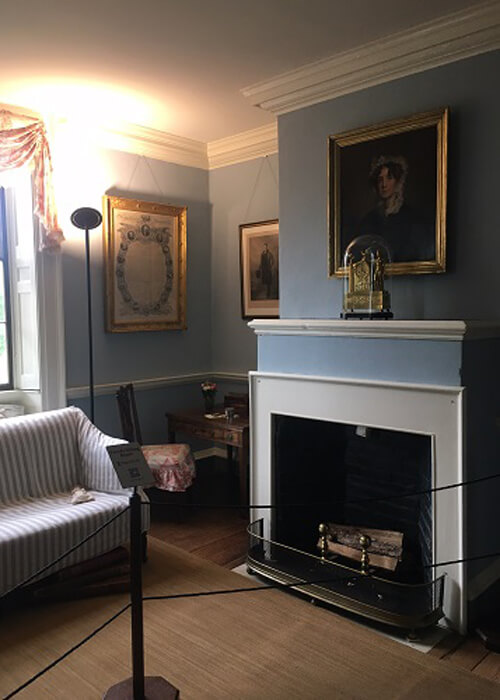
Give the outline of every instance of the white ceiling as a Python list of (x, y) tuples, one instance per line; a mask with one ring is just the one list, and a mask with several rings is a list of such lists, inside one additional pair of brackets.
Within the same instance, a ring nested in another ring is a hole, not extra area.
[(242, 89), (317, 60), (332, 56), (468, 7), (483, 4), (477, 0), (299, 0), (97, 0), (12, 0), (3, 0), (0, 19), (0, 101), (58, 116), (75, 116), (111, 123), (119, 119), (206, 143), (274, 122), (275, 116), (252, 105), (241, 93)]

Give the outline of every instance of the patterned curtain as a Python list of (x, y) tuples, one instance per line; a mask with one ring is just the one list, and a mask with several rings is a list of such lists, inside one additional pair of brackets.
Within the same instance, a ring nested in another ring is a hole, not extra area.
[(15, 169), (27, 164), (32, 168), (34, 176), (35, 215), (37, 215), (43, 228), (40, 244), (40, 249), (59, 249), (61, 243), (64, 239), (63, 233), (58, 224), (52, 182), (52, 169), (50, 153), (45, 127), (42, 120), (23, 115), (18, 115), (3, 109), (0, 112), (0, 170)]

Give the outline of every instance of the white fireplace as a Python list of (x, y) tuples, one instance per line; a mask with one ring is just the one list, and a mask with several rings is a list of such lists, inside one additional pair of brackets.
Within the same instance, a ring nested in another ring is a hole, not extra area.
[[(250, 499), (253, 504), (273, 504), (273, 416), (291, 416), (369, 428), (376, 428), (428, 436), (431, 444), (431, 487), (440, 487), (460, 483), (476, 472), (466, 470), (465, 432), (467, 423), (465, 413), (465, 388), (460, 382), (464, 360), (462, 344), (466, 335), (477, 338), (484, 333), (484, 325), (471, 334), (471, 326), (461, 322), (439, 322), (275, 321), (254, 321), (249, 324), (259, 336), (259, 370), (250, 373), (251, 441)], [(467, 555), (466, 498), (464, 488), (436, 491), (432, 496), (432, 563), (444, 565), (435, 568), (433, 578), (445, 573), (444, 615), (449, 625), (463, 634), (467, 628), (469, 575), (465, 563), (448, 563), (463, 559)], [(498, 561), (487, 561), (480, 575), (475, 577), (472, 587), (485, 586), (498, 572)], [(263, 518), (266, 537), (273, 538), (271, 510), (255, 508), (251, 519)], [(388, 380), (391, 363), (386, 356), (390, 347), (397, 382)], [(417, 358), (423, 363), (430, 362), (434, 367), (415, 368)], [(383, 353), (380, 360), (380, 376), (375, 370), (379, 353)], [(342, 340), (348, 340), (348, 346), (341, 347)], [(446, 382), (437, 381), (443, 373)]]

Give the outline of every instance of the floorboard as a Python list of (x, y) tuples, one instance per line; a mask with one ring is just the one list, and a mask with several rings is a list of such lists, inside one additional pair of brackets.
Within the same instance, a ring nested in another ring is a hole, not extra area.
[[(249, 591), (235, 594), (205, 595), (213, 591), (252, 587), (254, 582), (205, 560), (151, 538), (149, 559), (144, 568), (144, 596), (169, 595), (169, 600), (144, 601), (145, 661), (147, 675), (161, 675), (181, 691), (182, 700), (234, 699), (243, 700), (318, 700), (334, 698), (356, 700), (428, 700), (446, 698), (457, 700), (493, 700), (498, 698), (498, 685), (493, 681), (414, 650), (379, 635), (335, 613), (278, 590)], [(5, 621), (0, 631), (0, 694), (4, 696), (126, 603), (126, 596), (111, 596), (90, 600), (66, 602), (19, 612)], [(130, 618), (127, 612), (17, 696), (23, 700), (96, 700), (112, 685), (130, 676)]]
[[(487, 700), (499, 697), (500, 655), (486, 650), (477, 638), (465, 638), (451, 634), (426, 655), (385, 638), (361, 624), (287, 593), (270, 591), (144, 602), (146, 674), (162, 675), (180, 689), (183, 700), (205, 700), (236, 697), (240, 700), (318, 700), (336, 698), (367, 700), (389, 699), (422, 700), (449, 698), (456, 700)], [(199, 466), (193, 501), (201, 507), (186, 509), (181, 518), (175, 508), (153, 507), (149, 560), (144, 568), (144, 595), (202, 593), (217, 589), (254, 586), (254, 582), (228, 571), (246, 557), (246, 524), (238, 510), (222, 507), (238, 500), (237, 482), (222, 460), (207, 461)], [(0, 628), (0, 697), (4, 695), (84, 637), (129, 601), (126, 595), (110, 595), (88, 599), (45, 604), (5, 615)], [(131, 675), (130, 620), (128, 611), (86, 644), (17, 696), (22, 700), (95, 700), (111, 685)]]
[[(153, 511), (152, 536), (227, 568), (234, 568), (245, 561), (247, 544), (246, 524), (238, 510), (226, 508), (238, 501), (238, 486), (233, 474), (229, 471), (225, 460), (216, 458), (197, 463), (198, 471), (197, 481), (193, 490), (193, 502), (201, 504), (199, 508), (191, 509), (187, 508), (183, 522), (176, 520), (174, 511), (160, 507)], [(458, 667), (463, 668), (500, 683), (500, 654), (488, 651), (477, 636), (465, 637), (452, 632), (427, 653), (432, 656)], [(227, 507), (217, 509), (217, 504)]]

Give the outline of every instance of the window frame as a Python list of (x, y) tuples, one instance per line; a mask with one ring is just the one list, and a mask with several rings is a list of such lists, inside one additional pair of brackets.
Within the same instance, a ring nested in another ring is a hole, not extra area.
[(7, 236), (6, 192), (4, 187), (0, 185), (0, 260), (3, 264), (4, 279), (3, 280), (3, 289), (5, 304), (5, 321), (0, 323), (5, 323), (6, 332), (8, 379), (7, 383), (0, 383), (0, 391), (5, 391), (12, 390), (14, 386), (13, 347), (13, 330), (12, 307), (11, 290), (10, 267), (10, 255), (9, 244)]
[[(29, 206), (33, 228), (33, 252), (31, 276), (31, 292), (33, 301), (34, 323), (36, 342), (34, 373), (23, 374), (21, 353), (24, 342), (19, 318), (15, 316), (18, 307), (20, 290), (17, 284), (18, 263), (23, 260), (19, 257), (17, 248), (19, 231), (16, 210), (20, 203), (15, 173), (22, 170), (7, 171), (8, 175), (0, 184), (5, 194), (5, 226), (10, 275), (9, 284), (9, 305), (12, 361), (11, 368), (11, 386), (0, 385), (0, 404), (13, 403), (24, 405), (26, 414), (61, 408), (67, 406), (66, 387), (64, 313), (62, 269), (62, 250), (41, 251), (39, 245), (42, 234), (42, 226), (33, 212), (33, 203), (30, 199)], [(20, 177), (28, 177), (32, 186), (32, 175), (27, 169)]]

